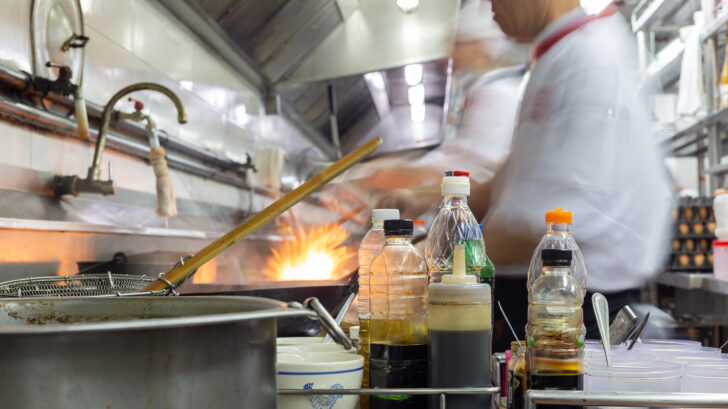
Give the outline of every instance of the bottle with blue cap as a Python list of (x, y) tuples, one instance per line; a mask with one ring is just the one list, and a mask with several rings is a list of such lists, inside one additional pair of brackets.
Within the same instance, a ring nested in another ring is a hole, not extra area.
[(477, 220), (468, 206), (468, 198), (470, 190), (469, 172), (459, 171), (454, 171), (451, 176), (443, 177), (441, 186), (443, 199), (439, 212), (433, 223), (426, 240), (425, 255), (430, 272), (430, 283), (441, 282), (442, 274), (451, 274), (453, 266), (453, 254), (455, 245), (461, 244), (465, 247), (466, 269), (466, 274), (480, 277), (487, 258), (483, 236)]

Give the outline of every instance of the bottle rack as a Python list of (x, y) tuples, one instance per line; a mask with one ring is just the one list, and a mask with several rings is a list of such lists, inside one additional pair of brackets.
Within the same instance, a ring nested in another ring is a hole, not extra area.
[(714, 234), (716, 225), (712, 205), (712, 198), (682, 198), (678, 206), (673, 212), (673, 217), (675, 221), (673, 237), (670, 245), (671, 249), (667, 270), (671, 271), (712, 273), (713, 267), (713, 261), (712, 242), (715, 238)]
[[(610, 406), (629, 407), (662, 407), (681, 408), (685, 407), (702, 408), (728, 408), (728, 393), (698, 393), (676, 392), (613, 392), (542, 390), (528, 390), (525, 395), (525, 409), (536, 409), (536, 405)], [(495, 387), (487, 388), (451, 388), (447, 389), (425, 388), (400, 389), (283, 389), (278, 391), (279, 395), (366, 395), (389, 394), (398, 395), (402, 394), (439, 396), (439, 409), (447, 409), (447, 396), (458, 394), (462, 395), (483, 394), (496, 395), (501, 388)]]

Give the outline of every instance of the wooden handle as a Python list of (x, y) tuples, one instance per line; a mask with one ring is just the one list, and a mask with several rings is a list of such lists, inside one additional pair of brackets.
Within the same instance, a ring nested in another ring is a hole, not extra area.
[[(347, 170), (373, 152), (382, 144), (382, 139), (378, 137), (371, 140), (333, 164), (294, 190), (245, 221), (226, 234), (210, 244), (185, 261), (183, 265), (175, 266), (162, 277), (175, 285), (184, 280), (201, 266), (243, 238), (254, 232)], [(163, 290), (169, 286), (162, 280), (158, 279), (147, 286), (141, 291), (152, 291)]]

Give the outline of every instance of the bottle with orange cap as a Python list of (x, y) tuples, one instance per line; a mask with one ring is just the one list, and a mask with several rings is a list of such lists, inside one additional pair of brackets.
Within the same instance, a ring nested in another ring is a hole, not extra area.
[(558, 209), (546, 213), (547, 231), (533, 255), (528, 278), (528, 323), (526, 327), (526, 367), (528, 388), (535, 389), (579, 390), (583, 388), (583, 349), (586, 330), (583, 323), (583, 311), (582, 307), (586, 289), (586, 273), (581, 252), (569, 230), (572, 222), (572, 213)]
[(572, 213), (561, 208), (557, 208), (554, 210), (547, 211), (545, 215), (546, 233), (533, 253), (528, 272), (528, 285), (529, 290), (532, 283), (543, 273), (541, 256), (544, 249), (570, 250), (572, 253), (570, 268), (571, 274), (578, 282), (582, 290), (584, 295), (586, 294), (587, 274), (581, 251), (570, 231), (573, 219)]

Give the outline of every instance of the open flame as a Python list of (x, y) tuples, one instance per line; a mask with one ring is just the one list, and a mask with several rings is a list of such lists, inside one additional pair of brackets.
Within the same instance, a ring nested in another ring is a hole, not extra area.
[(338, 224), (320, 225), (307, 228), (299, 227), (292, 231), (294, 238), (283, 243), (280, 249), (272, 249), (272, 256), (268, 259), (267, 274), (270, 278), (280, 281), (313, 280), (326, 280), (339, 278), (345, 274), (344, 267), (355, 254), (344, 245), (349, 236), (348, 232)]

